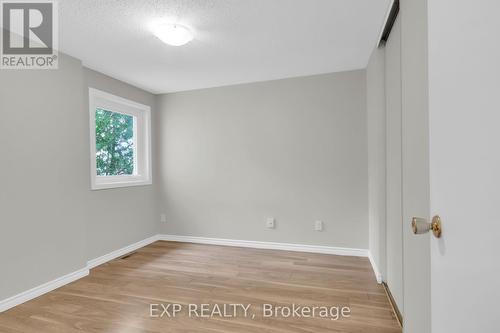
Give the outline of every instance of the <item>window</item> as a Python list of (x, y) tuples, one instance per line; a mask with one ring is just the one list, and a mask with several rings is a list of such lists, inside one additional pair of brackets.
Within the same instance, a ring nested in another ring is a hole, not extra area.
[(151, 184), (150, 113), (150, 107), (91, 88), (89, 94), (91, 165), (91, 186), (93, 190)]

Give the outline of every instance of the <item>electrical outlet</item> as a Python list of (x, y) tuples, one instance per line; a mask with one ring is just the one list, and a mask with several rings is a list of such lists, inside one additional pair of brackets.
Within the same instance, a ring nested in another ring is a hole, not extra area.
[(275, 227), (275, 219), (271, 217), (269, 217), (268, 219), (267, 217), (266, 224), (266, 228), (269, 229), (274, 229)]
[(315, 221), (314, 230), (317, 231), (323, 231), (323, 222), (321, 221)]
[(162, 223), (166, 223), (167, 221), (167, 219), (166, 214), (162, 213), (160, 216), (160, 220)]

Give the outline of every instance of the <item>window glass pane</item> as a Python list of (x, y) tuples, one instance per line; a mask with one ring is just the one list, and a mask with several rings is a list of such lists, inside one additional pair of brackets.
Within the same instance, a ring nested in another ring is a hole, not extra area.
[(101, 109), (97, 108), (95, 113), (96, 127), (96, 167), (98, 176), (134, 175), (134, 167), (135, 161), (134, 130), (134, 117), (132, 116)]

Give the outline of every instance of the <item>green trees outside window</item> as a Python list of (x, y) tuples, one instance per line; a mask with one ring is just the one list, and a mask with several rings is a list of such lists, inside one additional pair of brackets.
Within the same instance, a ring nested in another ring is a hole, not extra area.
[(96, 136), (96, 167), (98, 176), (107, 176), (130, 175), (134, 174), (135, 149), (134, 144), (134, 117), (132, 116), (101, 109), (97, 108), (95, 116)]

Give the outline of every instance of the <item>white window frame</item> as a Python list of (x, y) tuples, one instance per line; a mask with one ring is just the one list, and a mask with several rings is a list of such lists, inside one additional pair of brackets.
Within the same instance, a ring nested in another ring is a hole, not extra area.
[[(95, 190), (135, 186), (142, 186), (152, 184), (151, 145), (151, 107), (92, 88), (89, 89), (90, 140), (90, 153), (91, 189)], [(96, 134), (95, 115), (98, 108), (121, 114), (129, 115), (134, 117), (134, 142), (135, 156), (134, 175), (105, 176), (98, 176), (96, 166)]]

